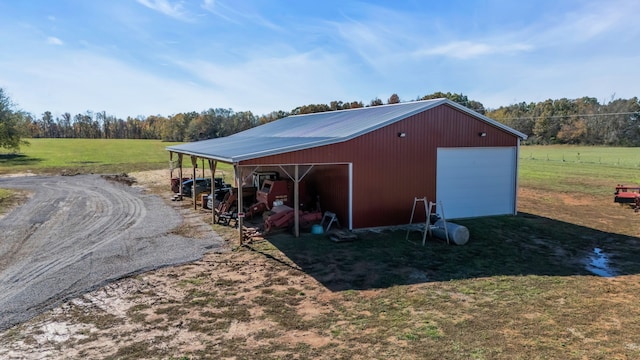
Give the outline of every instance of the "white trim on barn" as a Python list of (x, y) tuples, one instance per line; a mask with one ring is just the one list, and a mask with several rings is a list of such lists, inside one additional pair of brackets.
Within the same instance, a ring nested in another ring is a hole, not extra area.
[(517, 147), (494, 147), (472, 148), (467, 147), (463, 148), (437, 148), (436, 198), (438, 202), (442, 202), (446, 219), (455, 219), (499, 215), (516, 214), (517, 182)]
[(349, 230), (353, 230), (353, 163), (348, 163), (348, 177), (349, 181), (348, 188), (349, 186), (348, 193), (348, 228)]

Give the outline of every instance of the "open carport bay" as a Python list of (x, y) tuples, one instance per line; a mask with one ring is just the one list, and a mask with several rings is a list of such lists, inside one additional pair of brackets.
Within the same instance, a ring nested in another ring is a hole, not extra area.
[(97, 175), (38, 177), (37, 176), (0, 178), (0, 188), (20, 189), (32, 193), (28, 201), (0, 219), (0, 330), (29, 319), (41, 312), (77, 295), (103, 285), (108, 281), (155, 268), (192, 261), (201, 258), (207, 250), (224, 247), (222, 240), (213, 231), (202, 239), (192, 239), (170, 233), (183, 222), (180, 215), (157, 196), (145, 193), (142, 189), (108, 181)]

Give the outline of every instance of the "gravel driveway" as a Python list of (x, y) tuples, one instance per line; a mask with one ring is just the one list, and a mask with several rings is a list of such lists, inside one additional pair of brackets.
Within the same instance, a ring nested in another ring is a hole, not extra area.
[(63, 301), (125, 276), (157, 268), (196, 260), (212, 249), (224, 249), (223, 240), (213, 232), (204, 239), (191, 239), (168, 233), (182, 223), (182, 217), (156, 195), (146, 194), (143, 190), (104, 180), (97, 174), (67, 177), (59, 176), (44, 177), (39, 176), (0, 178), (0, 188), (24, 189), (33, 193), (29, 201), (0, 219), (0, 331), (27, 320)]

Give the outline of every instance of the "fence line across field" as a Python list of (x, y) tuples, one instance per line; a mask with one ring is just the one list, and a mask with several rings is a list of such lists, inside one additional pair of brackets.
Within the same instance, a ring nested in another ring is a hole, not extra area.
[(603, 156), (572, 154), (565, 153), (561, 154), (547, 154), (541, 157), (539, 153), (534, 156), (534, 153), (526, 154), (526, 152), (521, 152), (520, 160), (547, 161), (561, 162), (605, 165), (619, 166), (627, 168), (640, 168), (640, 156), (636, 159), (625, 159), (621, 158), (613, 159), (606, 157), (603, 161)]

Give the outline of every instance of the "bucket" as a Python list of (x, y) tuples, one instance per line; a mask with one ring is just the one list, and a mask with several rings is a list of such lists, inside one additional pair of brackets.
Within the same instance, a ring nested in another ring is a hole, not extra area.
[(446, 228), (447, 232), (445, 234), (444, 222), (443, 220), (439, 220), (434, 223), (435, 228), (432, 228), (432, 232), (434, 236), (440, 239), (446, 240), (446, 236), (448, 232), (449, 240), (456, 245), (463, 245), (467, 243), (469, 239), (469, 230), (464, 226), (449, 222), (446, 223)]
[(311, 227), (311, 233), (314, 234), (322, 234), (323, 232), (323, 227), (321, 225), (317, 224), (316, 224)]

